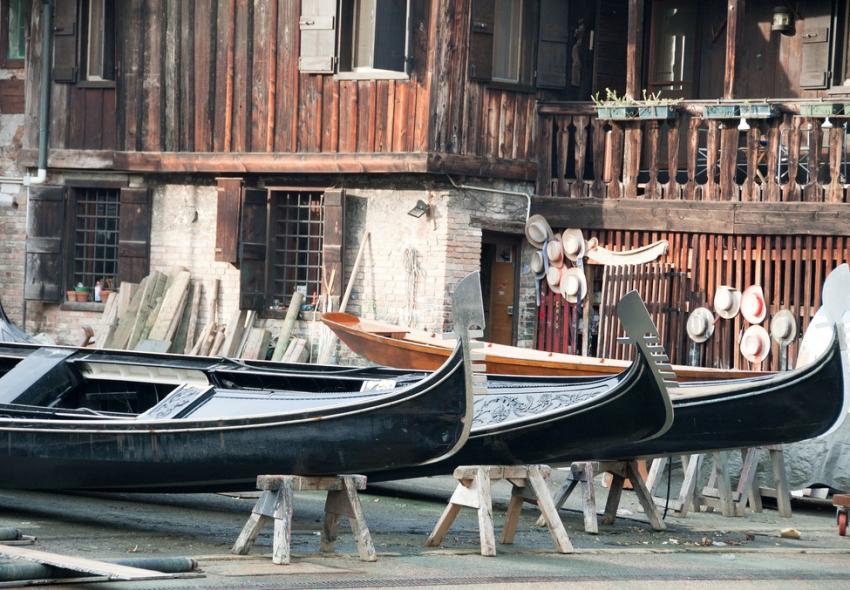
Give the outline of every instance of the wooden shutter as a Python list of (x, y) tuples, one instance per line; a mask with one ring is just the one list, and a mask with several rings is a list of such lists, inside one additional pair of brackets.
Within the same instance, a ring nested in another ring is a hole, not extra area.
[(830, 49), (832, 33), (831, 3), (821, 0), (804, 5), (805, 12), (803, 25), (801, 61), (800, 87), (806, 89), (823, 89), (829, 86), (831, 75), (831, 54)]
[(625, 92), (628, 22), (628, 0), (600, 0), (597, 5), (594, 63), (594, 70), (593, 89), (604, 95), (606, 87), (614, 90), (621, 95)]
[(405, 43), (407, 35), (407, 14), (408, 4), (407, 0), (376, 0), (375, 32), (373, 62), (374, 68), (401, 72), (405, 72)]
[(570, 45), (570, 34), (568, 22), (568, 5), (566, 0), (541, 0), (540, 4), (536, 85), (540, 88), (567, 89), (567, 68), (570, 61), (569, 57)]
[(120, 193), (118, 251), (118, 283), (125, 282), (137, 283), (149, 273), (150, 259), (150, 241), (152, 222), (152, 197), (149, 190), (145, 188), (121, 188)]
[(240, 209), (243, 181), (239, 178), (217, 178), (218, 185), (216, 231), (215, 261), (238, 264), (238, 248)]
[(334, 278), (329, 296), (341, 297), (343, 281), (343, 254), (345, 223), (345, 206), (344, 191), (338, 190), (333, 190), (324, 192), (323, 211), (323, 235), (322, 264), (325, 275), (322, 280), (329, 280), (333, 272)]
[(242, 193), (239, 251), (240, 279), (240, 309), (261, 311), (265, 308), (267, 265), (268, 194), (266, 190), (245, 188)]
[(301, 0), (301, 15), (299, 23), (301, 39), (300, 46), (299, 70), (303, 72), (318, 73), (333, 73), (336, 60), (336, 40), (337, 0)]
[(53, 66), (52, 73), (53, 81), (59, 83), (76, 83), (79, 69), (78, 64), (78, 58), (79, 54), (77, 46), (78, 26), (78, 0), (56, 0), (54, 11), (54, 31)]
[(24, 299), (39, 301), (62, 301), (64, 292), (63, 267), (63, 236), (65, 232), (66, 215), (65, 188), (60, 186), (45, 186), (31, 187), (28, 202), (29, 209), (25, 250), (25, 278)]
[(470, 79), (479, 80), (490, 80), (492, 76), (494, 21), (495, 10), (494, 0), (472, 0), (470, 40), (468, 62), (468, 74)]

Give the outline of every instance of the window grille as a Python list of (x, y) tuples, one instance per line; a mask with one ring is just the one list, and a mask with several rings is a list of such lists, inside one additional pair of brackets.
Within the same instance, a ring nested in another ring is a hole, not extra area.
[(269, 221), (268, 294), (272, 309), (283, 309), (288, 305), (296, 288), (305, 294), (307, 303), (315, 303), (322, 291), (323, 192), (302, 192), (274, 191), (272, 195)]
[(120, 192), (115, 189), (81, 189), (76, 191), (74, 230), (73, 270), (71, 286), (81, 283), (86, 286), (92, 288), (98, 280), (102, 281), (106, 280), (113, 285), (117, 284), (118, 240)]

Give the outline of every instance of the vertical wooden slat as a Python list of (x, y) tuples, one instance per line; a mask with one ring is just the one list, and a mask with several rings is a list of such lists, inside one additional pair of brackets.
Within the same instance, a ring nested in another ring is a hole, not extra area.
[(584, 174), (586, 162), (587, 145), (589, 116), (577, 116), (573, 118), (575, 135), (574, 151), (575, 169), (575, 181), (572, 188), (572, 197), (581, 197), (585, 196), (585, 189)]
[(806, 132), (809, 136), (808, 171), (808, 176), (807, 181), (803, 189), (803, 197), (805, 201), (818, 202), (822, 200), (822, 191), (820, 183), (820, 170), (822, 137), (821, 122), (816, 119), (808, 119), (809, 124)]
[(339, 97), (339, 82), (335, 80), (330, 76), (324, 76), (323, 81), (322, 104), (322, 120), (324, 123), (322, 131), (322, 139), (321, 148), (323, 152), (337, 152), (339, 148), (339, 114), (340, 110)]
[(720, 143), (719, 176), (720, 181), (718, 199), (728, 201), (735, 201), (739, 200), (738, 189), (736, 181), (739, 132), (734, 125), (727, 124), (720, 132)]
[(300, 2), (282, 1), (280, 5), (277, 29), (278, 45), (281, 49), (278, 53), (278, 75), (276, 79), (276, 110), (275, 151), (291, 152), (296, 150), (298, 129), (297, 123), (299, 114), (298, 105), (300, 78), (298, 71), (298, 57), (300, 53), (300, 33), (299, 28)]
[(608, 135), (609, 147), (609, 154), (606, 158), (606, 169), (605, 176), (607, 184), (607, 194), (609, 198), (621, 198), (623, 191), (620, 180), (622, 176), (623, 167), (624, 145), (624, 134), (623, 127), (618, 123), (612, 123), (610, 131)]
[(143, 101), (144, 125), (142, 149), (149, 151), (159, 151), (163, 149), (162, 132), (162, 94), (165, 87), (161, 82), (163, 54), (163, 37), (164, 33), (162, 25), (165, 21), (164, 3), (154, 0), (146, 0), (144, 12), (144, 70)]
[(593, 169), (593, 174), (594, 178), (591, 190), (590, 196), (596, 198), (601, 198), (605, 196), (604, 172), (605, 168), (606, 141), (605, 122), (595, 117), (592, 120), (592, 158), (591, 162)]
[(829, 132), (829, 145), (828, 149), (829, 157), (829, 169), (830, 181), (826, 191), (826, 201), (835, 203), (844, 201), (844, 188), (841, 181), (841, 169), (842, 161), (845, 156), (844, 147), (844, 138), (845, 132), (842, 124), (836, 124)]
[(773, 202), (780, 201), (780, 190), (778, 181), (779, 169), (780, 121), (777, 119), (768, 121), (768, 142), (767, 147), (764, 195), (763, 200)]
[(557, 180), (557, 194), (560, 196), (569, 196), (567, 180), (568, 152), (569, 152), (570, 128), (572, 117), (566, 116), (562, 116), (557, 119), (557, 127), (556, 146), (557, 152), (555, 177)]
[(667, 160), (668, 180), (666, 188), (666, 198), (671, 199), (682, 199), (681, 188), (678, 182), (677, 175), (679, 167), (679, 156), (680, 128), (681, 114), (668, 122), (667, 137)]
[(803, 119), (799, 117), (786, 118), (785, 124), (785, 128), (788, 135), (788, 156), (787, 161), (788, 179), (785, 188), (784, 200), (789, 201), (799, 201), (801, 198), (801, 190), (797, 180), (798, 173), (801, 138), (801, 126)]
[(645, 197), (650, 199), (661, 198), (661, 188), (658, 182), (660, 150), (659, 147), (661, 130), (659, 120), (651, 120), (647, 121), (648, 177), (645, 189)]
[(689, 119), (687, 153), (687, 180), (684, 191), (684, 198), (688, 200), (694, 200), (696, 197), (696, 190), (697, 162), (699, 155), (699, 129), (702, 123), (701, 118), (693, 116)]
[(637, 198), (637, 183), (640, 170), (642, 130), (639, 123), (634, 123), (630, 122), (625, 124), (625, 129), (623, 175), (624, 194), (625, 198)]
[(717, 177), (718, 159), (719, 155), (718, 150), (718, 140), (719, 122), (711, 119), (708, 123), (708, 127), (706, 149), (707, 154), (706, 158), (707, 180), (703, 194), (703, 200), (717, 200), (718, 196)]
[(274, 104), (269, 102), (269, 89), (275, 87), (270, 77), (270, 67), (272, 46), (276, 40), (274, 33), (276, 25), (276, 20), (272, 20), (272, 4), (276, 4), (276, 0), (253, 0), (252, 21), (253, 25), (251, 33), (253, 45), (251, 64), (251, 78), (249, 82), (251, 98), (250, 123), (250, 151), (266, 151), (270, 133), (269, 116), (274, 110)]
[(758, 162), (760, 130), (757, 125), (753, 125), (746, 133), (746, 177), (742, 186), (741, 197), (741, 201), (755, 201), (759, 200), (758, 186), (756, 184), (756, 176), (758, 172), (759, 160)]

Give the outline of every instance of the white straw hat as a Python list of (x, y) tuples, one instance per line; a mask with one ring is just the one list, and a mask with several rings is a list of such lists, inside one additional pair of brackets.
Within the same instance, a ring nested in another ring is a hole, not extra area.
[(571, 260), (574, 261), (584, 257), (586, 252), (586, 245), (581, 230), (577, 229), (568, 229), (563, 232), (562, 239), (563, 247), (566, 257)]
[(561, 274), (563, 269), (558, 267), (550, 266), (546, 274), (546, 281), (550, 288), (553, 292), (560, 293)]
[(553, 238), (553, 233), (551, 227), (542, 215), (537, 214), (529, 217), (525, 226), (525, 233), (528, 240), (535, 248), (542, 249), (545, 242)]
[(556, 235), (553, 239), (547, 242), (546, 247), (546, 256), (548, 257), (550, 265), (560, 268), (564, 265), (564, 250), (558, 235)]
[(766, 329), (759, 325), (752, 325), (745, 330), (741, 338), (740, 347), (741, 354), (749, 361), (753, 363), (760, 363), (767, 357), (770, 351), (770, 337)]
[(587, 293), (587, 282), (583, 271), (578, 268), (570, 268), (561, 274), (560, 290), (565, 299), (570, 303), (575, 303), (584, 299)]
[(686, 324), (686, 330), (690, 339), (698, 343), (702, 343), (706, 341), (713, 335), (715, 318), (711, 311), (706, 307), (700, 307), (693, 310), (688, 317)]
[(532, 271), (537, 278), (542, 278), (544, 274), (544, 256), (542, 250), (536, 250), (532, 252), (532, 257), (530, 263), (530, 267)]
[(718, 287), (715, 293), (713, 303), (715, 312), (721, 317), (725, 319), (732, 319), (739, 313), (741, 304), (742, 295), (739, 289), (732, 287), (723, 285)]
[(743, 292), (741, 302), (741, 312), (744, 318), (751, 324), (759, 324), (766, 318), (767, 306), (761, 285), (752, 285)]
[(790, 310), (785, 309), (779, 311), (771, 318), (770, 325), (770, 335), (778, 344), (788, 344), (796, 338), (798, 329), (797, 322), (793, 314)]

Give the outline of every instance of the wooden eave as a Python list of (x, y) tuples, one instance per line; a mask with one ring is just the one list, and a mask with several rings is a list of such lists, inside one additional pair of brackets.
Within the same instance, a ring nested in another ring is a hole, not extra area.
[[(52, 149), (49, 153), (48, 167), (55, 169), (76, 169), (164, 174), (173, 173), (226, 174), (378, 174), (383, 173), (450, 174), (530, 181), (536, 179), (537, 165), (532, 161), (500, 159), (432, 152), (369, 153), (275, 153), (148, 152), (97, 150)], [(21, 161), (24, 166), (35, 166), (37, 151), (30, 149), (22, 152)]]

